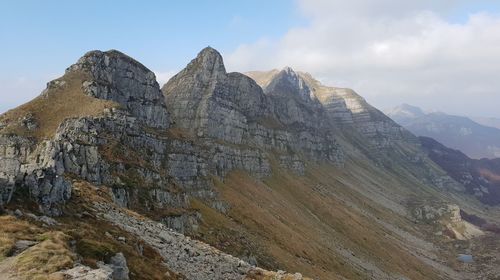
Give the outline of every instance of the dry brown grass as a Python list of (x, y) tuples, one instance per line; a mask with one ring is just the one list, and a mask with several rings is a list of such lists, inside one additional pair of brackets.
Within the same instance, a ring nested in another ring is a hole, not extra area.
[(14, 244), (15, 244), (15, 240), (11, 237), (10, 236), (3, 233), (0, 233), (0, 261), (1, 261), (10, 253), (12, 249)]
[(14, 266), (17, 276), (23, 279), (38, 279), (36, 280), (50, 279), (50, 274), (54, 273), (63, 269), (72, 267), (75, 259), (75, 254), (69, 249), (69, 236), (59, 231), (52, 232), (48, 232), (39, 236), (41, 242), (23, 252), (19, 255), (15, 257)]
[(41, 231), (41, 229), (34, 225), (26, 221), (20, 220), (13, 216), (8, 215), (4, 216), (0, 216), (0, 261), (11, 253), (15, 243), (18, 240), (36, 240), (37, 236)]
[[(49, 90), (48, 94), (39, 96), (31, 101), (11, 110), (0, 116), (0, 121), (7, 123), (7, 127), (0, 132), (6, 134), (13, 134), (36, 138), (38, 140), (52, 137), (61, 123), (68, 118), (88, 116), (93, 116), (101, 114), (105, 108), (117, 107), (118, 104), (110, 101), (93, 98), (84, 94), (81, 88), (83, 82), (87, 77), (81, 73), (69, 73), (58, 79), (58, 80), (66, 82), (63, 86)], [(29, 114), (32, 114), (38, 125), (37, 129), (29, 130), (20, 124), (20, 120)]]
[(490, 170), (484, 168), (480, 168), (479, 171), (480, 175), (484, 177), (490, 181), (492, 181), (498, 184), (500, 184), (500, 174), (496, 174), (496, 173)]
[(182, 140), (192, 140), (196, 138), (190, 132), (185, 129), (176, 127), (172, 127), (167, 130), (167, 132), (166, 136), (167, 136), (170, 138)]
[[(365, 279), (366, 275), (350, 261), (338, 253), (337, 249), (341, 247), (349, 248), (357, 258), (366, 260), (387, 272), (404, 275), (413, 279), (440, 279), (436, 271), (412, 255), (399, 243), (394, 241), (399, 237), (375, 222), (373, 217), (366, 216), (340, 199), (345, 199), (384, 221), (388, 221), (403, 228), (411, 228), (409, 221), (368, 199), (353, 188), (353, 184), (371, 184), (373, 189), (390, 182), (388, 178), (371, 178), (370, 174), (359, 174), (354, 168), (340, 169), (329, 166), (311, 166), (306, 177), (296, 176), (274, 168), (274, 175), (262, 182), (252, 178), (243, 172), (237, 171), (230, 173), (224, 182), (214, 181), (222, 197), (232, 206), (228, 217), (212, 211), (196, 203), (193, 207), (200, 209), (203, 215), (205, 235), (200, 237), (215, 246), (233, 242), (230, 236), (212, 234), (216, 229), (235, 228), (237, 233), (258, 244), (253, 248), (239, 248), (235, 246), (226, 246), (223, 250), (238, 256), (240, 251), (249, 250), (261, 250), (261, 256), (267, 256), (267, 259), (258, 256), (259, 265), (270, 270), (283, 269), (292, 272), (297, 271), (314, 278), (327, 279)], [(338, 194), (338, 197), (327, 192), (322, 192), (315, 189), (318, 184), (324, 186), (328, 191)]]
[(4, 259), (12, 254), (16, 241), (23, 240), (38, 241), (39, 243), (27, 249), (19, 255), (12, 257), (10, 267), (11, 273), (20, 279), (50, 279), (49, 274), (71, 266), (74, 260), (74, 255), (70, 250), (68, 243), (68, 236), (59, 231), (49, 231), (25, 220), (22, 220), (6, 214), (6, 216), (0, 216), (0, 262)]

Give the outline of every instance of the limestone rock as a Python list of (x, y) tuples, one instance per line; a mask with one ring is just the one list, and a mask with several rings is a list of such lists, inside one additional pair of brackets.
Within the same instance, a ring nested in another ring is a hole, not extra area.
[(112, 273), (113, 275), (113, 270), (109, 266), (103, 265), (96, 269), (91, 268), (83, 265), (79, 265), (72, 268), (59, 273), (63, 275), (64, 279), (77, 280), (113, 280)]
[[(319, 108), (320, 104), (310, 99), (310, 91), (303, 81), (290, 69), (282, 73), (281, 78), (271, 83), (272, 92), (264, 92), (250, 77), (237, 73), (226, 73), (219, 53), (210, 48), (206, 48), (183, 70), (161, 88), (165, 95), (166, 103), (175, 126), (188, 131), (199, 139), (214, 139), (232, 144), (250, 146), (256, 149), (270, 150), (275, 149), (285, 152), (293, 151), (304, 155), (313, 160), (322, 160), (340, 164), (343, 160), (341, 149), (337, 143), (333, 134), (320, 124), (325, 123), (324, 118), (310, 112)], [(269, 161), (265, 155), (256, 157), (261, 161)], [(263, 169), (253, 165), (251, 172)], [(283, 166), (295, 166), (291, 161)], [(287, 97), (296, 95), (296, 99)], [(265, 172), (258, 175), (266, 175)]]
[(38, 244), (38, 242), (27, 240), (17, 240), (14, 246), (14, 250), (13, 255), (17, 255), (24, 251), (30, 247), (34, 246), (34, 245)]
[(82, 86), (86, 94), (97, 98), (115, 101), (123, 106), (139, 119), (149, 126), (159, 128), (167, 128), (169, 125), (168, 115), (165, 104), (154, 73), (138, 62), (124, 54), (115, 50), (105, 52), (97, 51), (89, 52), (79, 59), (77, 63), (69, 67), (65, 72), (81, 71), (90, 75), (90, 80), (84, 82)]
[(129, 278), (129, 270), (127, 264), (126, 258), (124, 257), (123, 253), (120, 252), (111, 258), (110, 263), (111, 268), (112, 266), (113, 272), (112, 274), (113, 280), (128, 280)]

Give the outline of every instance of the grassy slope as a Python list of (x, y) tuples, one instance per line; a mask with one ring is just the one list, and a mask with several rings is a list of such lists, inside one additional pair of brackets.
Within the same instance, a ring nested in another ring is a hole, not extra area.
[[(404, 197), (412, 192), (410, 186), (396, 188), (402, 190), (407, 190), (408, 194), (386, 193), (390, 185), (410, 184), (388, 174), (378, 174), (366, 166), (360, 166), (350, 162), (346, 168), (340, 169), (329, 166), (309, 166), (307, 175), (303, 177), (295, 176), (277, 169), (272, 177), (260, 182), (239, 171), (232, 172), (224, 182), (216, 181), (217, 186), (223, 198), (232, 205), (228, 218), (213, 211), (196, 201), (193, 206), (200, 209), (204, 218), (204, 224), (199, 237), (221, 249), (239, 256), (251, 254), (257, 257), (260, 265), (272, 269), (285, 269), (289, 271), (300, 271), (309, 276), (322, 279), (364, 279), (372, 273), (358, 266), (356, 262), (365, 260), (382, 270), (397, 275), (404, 275), (413, 279), (442, 279), (438, 271), (408, 252), (408, 241), (400, 234), (396, 234), (385, 222), (402, 230), (418, 240), (423, 236), (409, 221), (397, 212), (397, 205), (394, 212), (380, 204), (395, 202), (383, 199), (384, 192), (390, 197)], [(346, 257), (346, 252), (351, 255)]]
[[(50, 88), (47, 93), (39, 96), (31, 101), (11, 110), (0, 116), (0, 122), (8, 124), (0, 133), (5, 134), (14, 134), (29, 137), (33, 137), (39, 140), (44, 139), (51, 138), (55, 133), (60, 124), (66, 119), (76, 117), (100, 115), (105, 108), (118, 107), (116, 103), (91, 97), (83, 93), (81, 86), (88, 77), (83, 73), (71, 72), (56, 80), (66, 82), (61, 86)], [(31, 113), (38, 126), (36, 129), (29, 130), (21, 124), (21, 119)]]

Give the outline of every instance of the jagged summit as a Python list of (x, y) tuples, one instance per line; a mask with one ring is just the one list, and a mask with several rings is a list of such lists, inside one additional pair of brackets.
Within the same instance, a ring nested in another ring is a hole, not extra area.
[(92, 51), (87, 53), (74, 64), (67, 69), (66, 73), (77, 72), (83, 72), (88, 76), (82, 84), (82, 88), (85, 94), (100, 99), (110, 100), (118, 103), (131, 112), (131, 114), (142, 120), (148, 126), (160, 128), (165, 128), (169, 126), (168, 114), (166, 108), (165, 102), (153, 72), (139, 62), (124, 54), (116, 50), (104, 51)]
[(154, 73), (142, 64), (127, 55), (116, 50), (104, 51), (95, 50), (86, 53), (74, 64), (68, 67), (63, 76), (47, 83), (47, 87), (39, 97), (8, 112), (0, 117), (0, 121), (5, 128), (3, 132), (32, 137), (39, 140), (53, 137), (57, 129), (65, 120), (70, 118), (101, 115), (109, 108), (120, 108), (123, 113), (133, 116), (149, 127), (166, 128), (170, 125), (163, 95), (160, 90)]
[(413, 118), (420, 117), (425, 115), (424, 111), (420, 108), (415, 106), (404, 103), (391, 109), (386, 112), (389, 117), (396, 116), (402, 118)]
[(188, 73), (189, 72), (193, 71), (206, 74), (208, 74), (203, 77), (206, 79), (218, 77), (222, 75), (226, 74), (226, 72), (222, 56), (218, 51), (211, 47), (206, 47), (199, 52), (195, 59), (192, 60), (185, 69)]
[(312, 91), (303, 78), (289, 66), (285, 67), (275, 75), (271, 79), (268, 85), (264, 88), (264, 92), (268, 94), (275, 95), (298, 97), (303, 101), (308, 102), (316, 98), (315, 97)]
[(67, 68), (66, 71), (71, 71), (78, 70), (82, 68), (88, 68), (88, 70), (99, 65), (109, 66), (110, 60), (120, 60), (126, 63), (129, 63), (137, 67), (146, 72), (152, 72), (145, 66), (143, 64), (124, 53), (115, 49), (111, 49), (107, 51), (93, 50), (86, 53), (74, 64)]

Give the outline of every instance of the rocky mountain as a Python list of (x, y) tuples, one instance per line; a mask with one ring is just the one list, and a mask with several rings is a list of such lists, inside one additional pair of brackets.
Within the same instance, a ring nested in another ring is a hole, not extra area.
[(483, 159), (479, 160), (470, 158), (458, 150), (451, 149), (431, 138), (425, 137), (420, 137), (423, 148), (428, 152), (430, 158), (446, 171), (453, 178), (464, 185), (469, 193), (475, 196), (484, 203), (491, 205), (496, 205), (500, 204), (500, 159)]
[(500, 157), (500, 129), (488, 126), (482, 125), (466, 117), (450, 115), (442, 113), (425, 113), (419, 108), (405, 104), (392, 109), (387, 112), (387, 115), (416, 135), (420, 136), (431, 137), (452, 148), (461, 150), (471, 158), (495, 158)]
[(424, 117), (426, 114), (421, 108), (407, 104), (403, 104), (399, 106), (398, 106), (386, 111), (386, 114), (394, 120), (399, 124), (403, 126), (405, 126), (409, 124), (414, 120), (421, 117)]
[[(181, 71), (160, 88), (153, 73), (143, 65), (119, 51), (90, 51), (68, 68), (62, 77), (50, 82), (39, 97), (0, 116), (0, 204), (2, 225), (0, 235), (0, 279), (50, 279), (60, 277), (67, 279), (307, 279), (433, 279), (489, 279), (498, 272), (495, 264), (497, 248), (495, 233), (476, 225), (468, 218), (475, 217), (492, 225), (498, 222), (498, 208), (484, 206), (463, 183), (433, 161), (419, 139), (368, 103), (352, 90), (322, 85), (310, 75), (288, 68), (266, 72), (227, 73), (222, 56), (213, 48), (205, 48)], [(465, 265), (456, 259), (459, 254), (472, 254), (479, 262)]]

